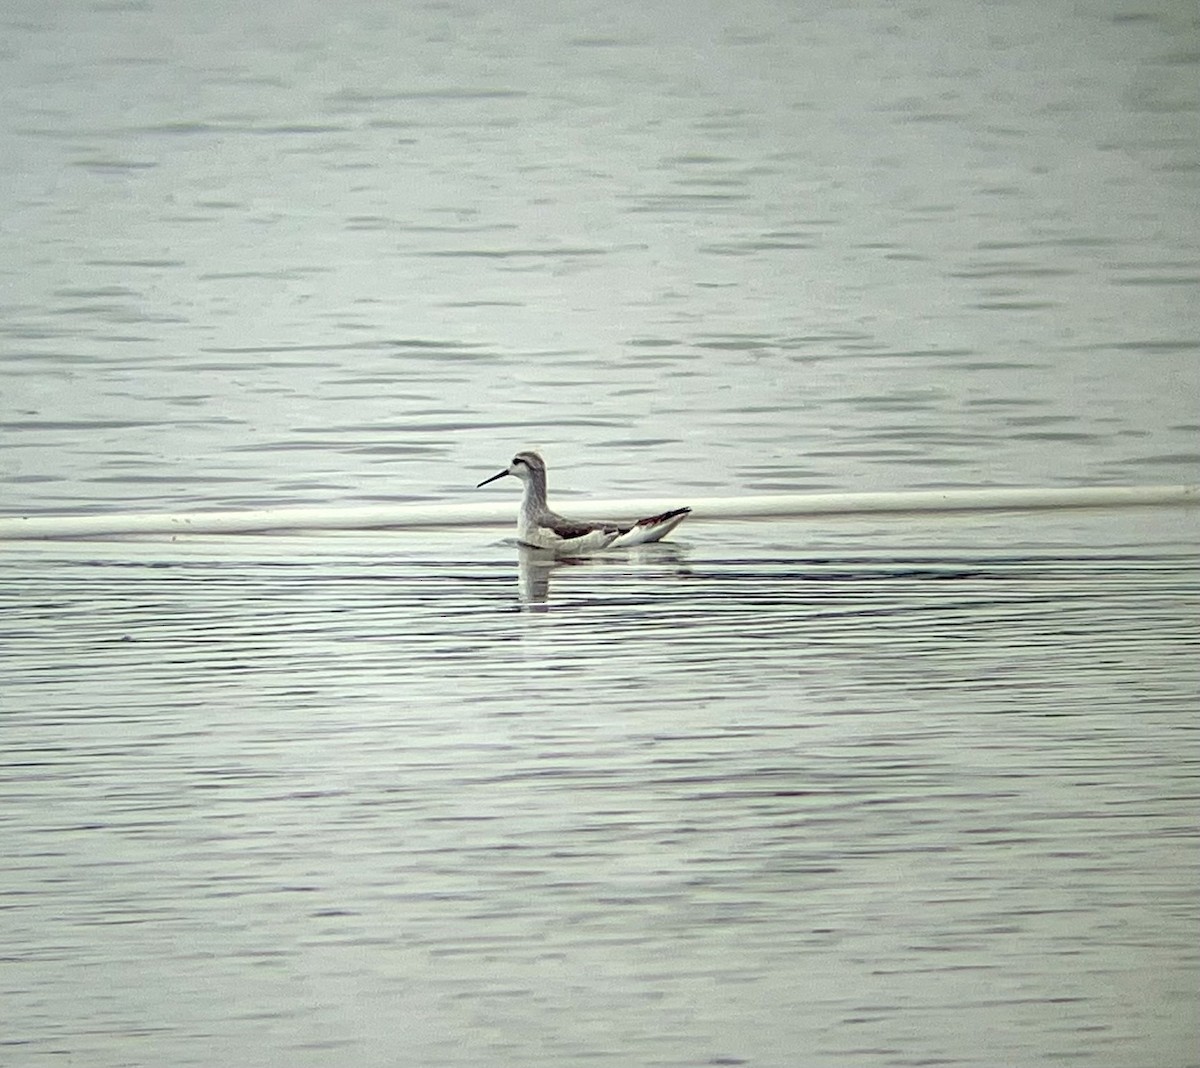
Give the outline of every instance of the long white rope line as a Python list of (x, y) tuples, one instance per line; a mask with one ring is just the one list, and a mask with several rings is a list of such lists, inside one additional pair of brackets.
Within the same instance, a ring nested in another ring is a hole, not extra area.
[[(562, 507), (574, 517), (585, 519), (629, 519), (687, 505), (693, 510), (689, 522), (708, 519), (739, 520), (834, 515), (1038, 510), (1196, 505), (1200, 500), (1200, 485), (1100, 487), (954, 489), (904, 492), (785, 494), (688, 499), (686, 493), (673, 498), (581, 501), (568, 500)], [(432, 503), (337, 507), (285, 507), (237, 511), (206, 511), (171, 514), (139, 513), (106, 513), (71, 515), (0, 515), (0, 540), (91, 538), (131, 535), (228, 534), (286, 530), (342, 530), (440, 528), (507, 525), (515, 522), (517, 502), (510, 500), (472, 503)]]

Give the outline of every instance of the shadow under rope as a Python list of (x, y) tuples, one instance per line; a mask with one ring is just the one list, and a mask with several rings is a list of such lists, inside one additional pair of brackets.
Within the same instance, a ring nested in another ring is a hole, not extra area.
[[(1011, 554), (991, 556), (807, 557), (695, 559), (689, 546), (677, 543), (659, 543), (617, 553), (577, 558), (558, 558), (545, 551), (516, 544), (519, 606), (546, 611), (563, 584), (570, 584), (569, 603), (617, 604), (661, 600), (692, 612), (702, 605), (743, 610), (801, 603), (825, 616), (884, 616), (925, 611), (970, 611), (995, 606), (1044, 606), (1114, 596), (1173, 592), (1185, 596), (1200, 591), (1200, 562), (1186, 554)], [(935, 586), (945, 591), (930, 598)]]

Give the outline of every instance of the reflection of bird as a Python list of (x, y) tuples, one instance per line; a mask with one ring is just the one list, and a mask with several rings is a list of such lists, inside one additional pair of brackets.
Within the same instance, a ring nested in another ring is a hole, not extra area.
[(524, 493), (518, 523), (518, 536), (521, 543), (562, 554), (588, 554), (608, 548), (619, 548), (658, 541), (672, 531), (691, 511), (686, 506), (629, 523), (578, 521), (565, 518), (548, 508), (546, 497), (546, 467), (538, 453), (526, 451), (516, 454), (508, 467), (480, 483), (480, 487), (507, 475), (515, 476), (524, 482)]
[[(568, 595), (576, 602), (591, 603), (594, 592), (602, 589), (604, 598), (611, 598), (614, 584), (647, 579), (677, 581), (691, 577), (686, 548), (676, 543), (663, 543), (635, 547), (627, 551), (609, 554), (559, 555), (525, 545), (518, 545), (518, 570), (519, 600), (526, 609), (544, 612), (551, 597), (552, 587), (562, 580), (570, 591)], [(608, 578), (598, 584), (594, 580), (607, 574)]]

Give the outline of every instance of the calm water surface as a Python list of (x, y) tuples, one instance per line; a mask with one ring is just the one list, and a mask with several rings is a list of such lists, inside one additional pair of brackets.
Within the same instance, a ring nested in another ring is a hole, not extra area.
[[(684, 525), (668, 545), (549, 568), (488, 530), (0, 546), (0, 1063), (27, 1066), (702, 1066), (1196, 1066), (1197, 1004), (1197, 511)], [(14, 1), (0, 14), (0, 176), (6, 195), (0, 285), (0, 512), (12, 514), (464, 499), (519, 446), (543, 446), (558, 497), (838, 490), (1200, 482), (1200, 28), (1193, 5), (1170, 3), (680, 4), (102, 3)]]
[[(1108, 1065), (1194, 1064), (1197, 751), (1194, 714), (1200, 675), (1200, 579), (1194, 512), (855, 524), (701, 525), (677, 542), (529, 576), (515, 549), (464, 531), (437, 543), (387, 534), (14, 547), (5, 566), (6, 1063), (171, 1064), (886, 1064), (1039, 1065), (1061, 1059)], [(997, 548), (1020, 537), (1039, 549)]]
[(458, 497), (518, 446), (541, 445), (574, 491), (656, 493), (663, 485), (712, 492), (1200, 480), (1200, 212), (1200, 25), (1188, 4), (1097, 2), (1078, 9), (1020, 0), (965, 11), (960, 4), (617, 4), (399, 5), (368, 2), (239, 5), (19, 3), (7, 11), (0, 152), (9, 241), (0, 273), (0, 506), (8, 513)]

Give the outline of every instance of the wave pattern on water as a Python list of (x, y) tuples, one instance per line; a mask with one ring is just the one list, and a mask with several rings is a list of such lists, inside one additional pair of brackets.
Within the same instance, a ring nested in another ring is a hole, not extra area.
[[(1190, 726), (1197, 684), (1200, 562), (1175, 552), (701, 554), (683, 545), (551, 570), (544, 585), (523, 581), (509, 548), (447, 560), (415, 549), (391, 556), (294, 538), (276, 555), (245, 539), (226, 548), (29, 549), (4, 573), (6, 914), (8, 1046), (21, 1057), (67, 1046), (99, 1067), (121, 1061), (111, 1035), (137, 1039), (161, 1064), (238, 1049), (290, 1064), (326, 1064), (331, 1049), (360, 1063), (545, 1065), (642, 1062), (790, 1064), (798, 1048), (826, 1063), (901, 1064), (916, 1056), (964, 1065), (1035, 1065), (1063, 1055), (1098, 1063), (1187, 1064), (1194, 969), (1194, 801), (1199, 763)], [(39, 1023), (47, 1004), (63, 1008), (52, 1036)]]
[[(2, 511), (360, 502), (385, 495), (466, 497), (472, 483), (458, 475), (497, 452), (538, 444), (554, 453), (555, 468), (583, 476), (599, 449), (612, 491), (666, 485), (868, 489), (947, 485), (1194, 481), (1198, 285), (1196, 50), (1176, 46), (1189, 29), (1161, 1), (1135, 19), (1022, 1), (951, 15), (870, 2), (837, 9), (708, 8), (683, 24), (648, 10), (610, 39), (602, 9), (571, 2), (553, 17), (515, 6), (482, 21), (466, 8), (344, 5), (335, 29), (320, 4), (205, 22), (179, 9), (96, 4), (72, 20), (21, 20), (12, 24), (10, 121), (0, 131), (0, 159), (10, 159), (12, 245), (0, 319), (7, 432), (0, 440)], [(429, 427), (397, 442), (423, 452), (362, 451), (415, 408), (452, 408), (454, 427)], [(315, 456), (297, 426), (346, 426)], [(1013, 427), (1008, 418), (1034, 413), (1055, 421), (1049, 438)]]

